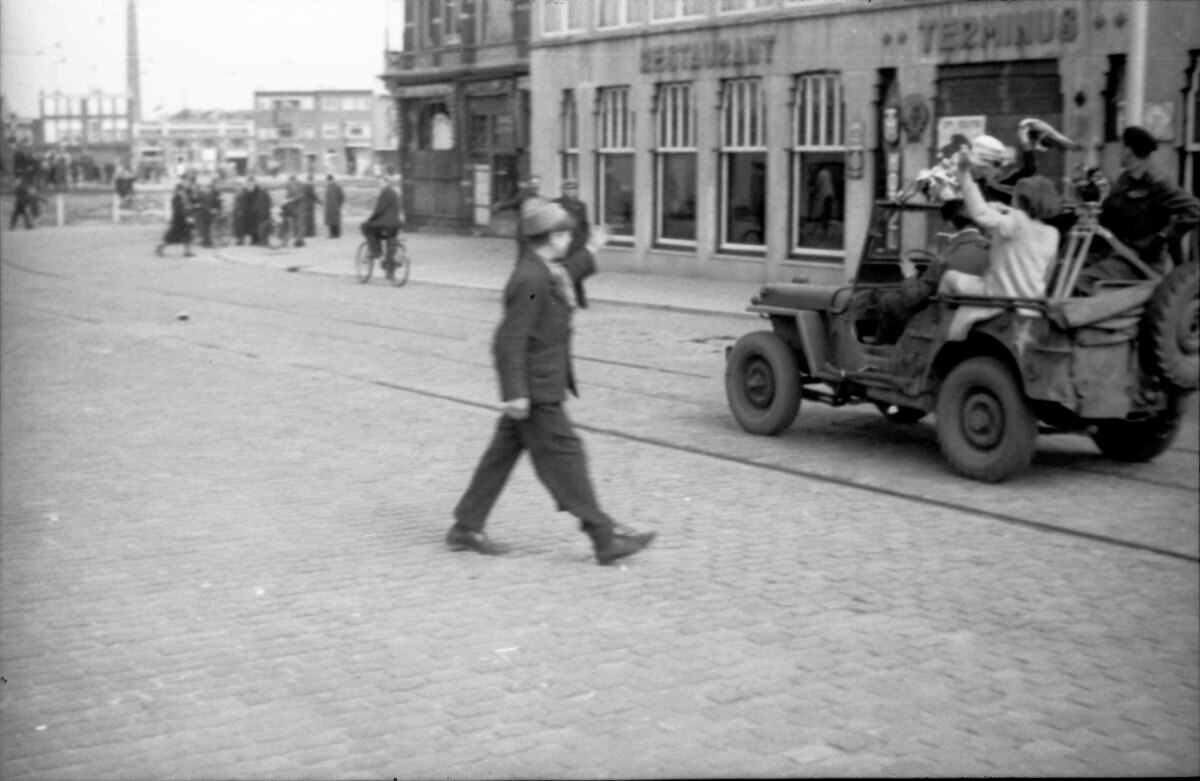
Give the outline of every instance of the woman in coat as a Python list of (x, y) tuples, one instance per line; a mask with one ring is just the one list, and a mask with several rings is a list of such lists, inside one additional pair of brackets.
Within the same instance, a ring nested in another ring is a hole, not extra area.
[(171, 244), (184, 244), (184, 257), (193, 257), (195, 253), (191, 252), (192, 234), (191, 204), (184, 183), (176, 184), (171, 204), (171, 217), (169, 226), (160, 244), (156, 247), (155, 253), (162, 258), (164, 246)]

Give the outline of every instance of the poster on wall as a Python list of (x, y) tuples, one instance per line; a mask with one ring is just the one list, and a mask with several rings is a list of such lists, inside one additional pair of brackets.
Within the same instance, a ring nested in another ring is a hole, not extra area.
[(976, 137), (986, 133), (986, 123), (987, 117), (983, 115), (941, 117), (938, 121), (937, 130), (937, 148), (945, 157), (950, 152), (957, 150), (960, 144), (969, 142)]

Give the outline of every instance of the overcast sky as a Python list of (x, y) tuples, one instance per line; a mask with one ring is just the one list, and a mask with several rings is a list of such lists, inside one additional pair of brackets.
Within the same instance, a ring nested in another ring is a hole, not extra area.
[[(400, 48), (402, 0), (137, 0), (143, 119), (152, 119), (157, 109), (171, 113), (185, 107), (195, 109), (251, 109), (255, 89), (369, 89), (380, 93), (386, 38), (394, 49)], [(10, 110), (28, 118), (38, 116), (38, 91), (83, 94), (94, 89), (122, 95), (126, 90), (126, 0), (0, 0), (0, 89)]]

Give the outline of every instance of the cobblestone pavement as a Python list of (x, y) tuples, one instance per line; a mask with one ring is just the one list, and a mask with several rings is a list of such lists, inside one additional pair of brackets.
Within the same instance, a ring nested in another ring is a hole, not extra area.
[[(726, 420), (712, 403), (663, 423), (698, 446), (691, 452), (647, 440), (645, 419), (681, 405), (668, 390), (632, 409), (627, 392), (663, 382), (594, 362), (585, 367), (598, 389), (571, 406), (585, 433), (600, 496), (612, 514), (661, 533), (656, 545), (623, 567), (595, 567), (584, 539), (522, 465), (494, 513), (493, 533), (515, 550), (499, 560), (446, 552), (440, 544), (451, 510), (494, 424), (486, 342), (497, 310), (486, 280), (475, 291), (419, 274), (407, 289), (356, 286), (323, 274), (283, 275), (245, 264), (152, 259), (144, 230), (77, 229), (4, 236), (0, 272), (0, 478), (0, 778), (401, 778), (1036, 775), (1194, 775), (1200, 771), (1200, 583), (1196, 561), (1000, 523), (964, 511), (710, 456), (702, 446), (724, 447)], [(1133, 535), (1143, 520), (1166, 550), (1183, 534), (1136, 513), (1140, 505), (1168, 515), (1196, 507), (1194, 427), (1159, 472), (1078, 473), (1088, 486), (1114, 482), (1108, 529)], [(686, 312), (598, 307), (588, 315), (579, 350), (641, 361), (645, 331), (676, 329), (700, 339), (737, 326)], [(823, 441), (813, 445), (852, 468), (863, 456), (862, 435), (854, 448)], [(696, 342), (669, 367), (686, 383), (689, 367), (714, 349)], [(821, 410), (816, 425), (867, 431), (861, 417)], [(911, 477), (973, 490), (914, 458)], [(676, 281), (644, 277), (637, 288), (667, 300)], [(418, 294), (433, 316), (404, 319)], [(1064, 445), (1041, 462), (1080, 459)], [(903, 438), (886, 440), (903, 453), (924, 452)]]

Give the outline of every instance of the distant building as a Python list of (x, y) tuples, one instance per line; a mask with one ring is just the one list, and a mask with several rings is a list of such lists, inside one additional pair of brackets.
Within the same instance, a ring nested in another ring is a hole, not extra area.
[(386, 109), (378, 107), (376, 96), (369, 90), (307, 90), (303, 91), (255, 91), (254, 96), (254, 116), (256, 131), (258, 171), (284, 174), (319, 173), (336, 173), (350, 175), (365, 175), (373, 172), (376, 161), (377, 114)]
[(39, 104), (39, 123), (35, 127), (34, 144), (36, 148), (92, 158), (97, 164), (111, 163), (120, 164), (128, 160), (131, 150), (131, 133), (128, 96), (95, 92), (82, 95), (57, 93), (41, 93)]
[(384, 84), (398, 104), (401, 170), (405, 177), (404, 198), (409, 226), (433, 225), (464, 230), (490, 222), (489, 205), (515, 194), (519, 181), (530, 174), (530, 95), (528, 45), (530, 34), (530, 0), (404, 0), (405, 22), (402, 50), (385, 52)]
[(248, 112), (193, 111), (184, 110), (168, 118), (157, 121), (136, 123), (134, 130), (134, 170), (143, 176), (156, 175), (179, 176), (189, 171), (205, 174), (246, 175), (251, 170), (256, 150), (254, 123)]

